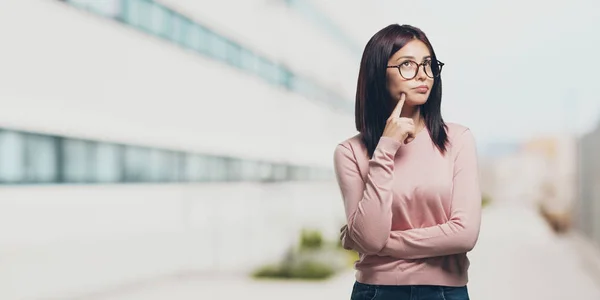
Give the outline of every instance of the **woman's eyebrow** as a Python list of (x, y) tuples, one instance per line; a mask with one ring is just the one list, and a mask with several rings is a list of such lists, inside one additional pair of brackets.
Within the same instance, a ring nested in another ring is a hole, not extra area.
[[(413, 56), (401, 56), (399, 57), (398, 57), (396, 61), (400, 60), (401, 59), (407, 59), (405, 58), (411, 59), (415, 59), (415, 57)], [(423, 59), (423, 60), (428, 59), (432, 58), (431, 57), (429, 54), (428, 56), (424, 56)]]

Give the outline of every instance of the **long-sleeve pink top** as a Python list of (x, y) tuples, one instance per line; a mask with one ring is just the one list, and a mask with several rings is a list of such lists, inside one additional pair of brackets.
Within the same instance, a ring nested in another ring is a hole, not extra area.
[(351, 243), (353, 248), (360, 253), (360, 260), (355, 263), (357, 281), (368, 284), (391, 285), (424, 285), (461, 286), (467, 284), (469, 263), (467, 254), (475, 245), (479, 235), (481, 216), (481, 194), (479, 185), (477, 155), (474, 137), (468, 128), (454, 123), (447, 123), (449, 141), (446, 154), (442, 154), (435, 146), (427, 129), (421, 130), (410, 144), (403, 144), (386, 136), (381, 138), (370, 160), (359, 134), (339, 144), (334, 151), (334, 167), (344, 204), (348, 227), (345, 244)]

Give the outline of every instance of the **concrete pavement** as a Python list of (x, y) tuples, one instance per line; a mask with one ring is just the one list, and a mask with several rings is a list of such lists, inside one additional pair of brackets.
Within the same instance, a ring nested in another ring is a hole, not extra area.
[(472, 299), (500, 300), (561, 299), (593, 300), (600, 299), (600, 282), (586, 269), (584, 258), (577, 247), (568, 236), (559, 237), (553, 234), (550, 229), (533, 208), (513, 204), (504, 206), (494, 205), (485, 211), (480, 239), (476, 248), (471, 255), (470, 286)]
[[(472, 299), (497, 300), (554, 300), (574, 299), (579, 300), (600, 300), (600, 281), (594, 280), (584, 264), (589, 260), (584, 260), (571, 238), (555, 236), (533, 208), (515, 204), (505, 205), (493, 205), (485, 209), (480, 239), (475, 250), (470, 255), (471, 263), (469, 287)], [(353, 282), (353, 272), (349, 271), (327, 282), (257, 281), (242, 277), (196, 277), (174, 278), (123, 290), (117, 290), (101, 295), (87, 297), (81, 300), (135, 300), (242, 299), (285, 300), (306, 299), (348, 299)]]

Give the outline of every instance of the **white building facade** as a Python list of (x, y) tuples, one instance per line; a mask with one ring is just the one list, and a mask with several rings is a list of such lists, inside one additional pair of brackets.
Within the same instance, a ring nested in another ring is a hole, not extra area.
[[(354, 94), (361, 52), (373, 28), (374, 10), (361, 1), (335, 1), (325, 4), (315, 1), (253, 0), (249, 1), (147, 0), (8, 0), (0, 2), (0, 32), (4, 39), (0, 61), (0, 104), (0, 253), (6, 262), (0, 272), (0, 290), (4, 300), (81, 294), (121, 284), (183, 272), (246, 272), (258, 265), (278, 258), (296, 239), (300, 227), (316, 226), (332, 237), (344, 220), (342, 203), (333, 178), (332, 155), (336, 143), (354, 134)], [(343, 4), (345, 13), (334, 13)]]
[(583, 136), (579, 141), (578, 190), (578, 199), (576, 208), (575, 223), (579, 232), (581, 233), (600, 249), (600, 124), (596, 129)]

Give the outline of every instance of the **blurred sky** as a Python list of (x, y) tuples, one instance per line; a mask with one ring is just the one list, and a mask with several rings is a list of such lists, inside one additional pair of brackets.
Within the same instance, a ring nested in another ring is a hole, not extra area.
[[(600, 3), (596, 0), (546, 1), (535, 0), (475, 1), (434, 1), (376, 0), (376, 4), (382, 13), (379, 28), (391, 23), (410, 24), (421, 28), (429, 37), (440, 60), (446, 63), (443, 73), (444, 86), (443, 111), (446, 120), (460, 122), (472, 128), (479, 142), (510, 142), (534, 136), (562, 133), (566, 130), (579, 133), (591, 130), (597, 123), (600, 112), (600, 96), (597, 91), (600, 68), (600, 62), (596, 55), (600, 50)], [(368, 36), (363, 37), (365, 43), (378, 28), (373, 28)]]

